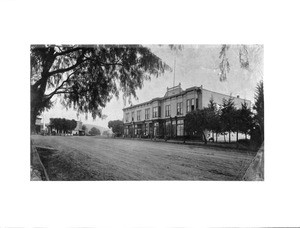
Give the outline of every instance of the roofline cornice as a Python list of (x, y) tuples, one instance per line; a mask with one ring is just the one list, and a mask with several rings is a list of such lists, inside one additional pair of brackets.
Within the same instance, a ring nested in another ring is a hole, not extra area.
[(161, 101), (167, 99), (171, 99), (171, 98), (180, 96), (184, 95), (188, 92), (195, 90), (200, 90), (201, 88), (202, 87), (193, 86), (195, 87), (186, 88), (188, 89), (184, 90), (181, 92), (177, 94), (170, 96), (164, 97), (160, 97), (154, 98), (149, 101), (138, 104), (128, 107), (121, 109), (124, 111), (132, 109), (130, 108), (135, 108), (139, 106), (145, 105), (146, 104), (150, 104), (156, 101)]

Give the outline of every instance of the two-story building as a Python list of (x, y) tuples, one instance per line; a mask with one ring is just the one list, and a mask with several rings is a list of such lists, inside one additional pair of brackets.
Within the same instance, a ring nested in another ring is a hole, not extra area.
[[(124, 108), (123, 110), (124, 136), (128, 137), (179, 137), (184, 136), (184, 119), (186, 114), (196, 109), (200, 109), (207, 107), (211, 98), (221, 107), (224, 98), (229, 100), (230, 96), (203, 89), (203, 86), (198, 87), (196, 86), (185, 89), (187, 90), (182, 90), (180, 82), (179, 85), (174, 87), (168, 88), (164, 96), (164, 97), (153, 98), (152, 100), (139, 104)], [(237, 108), (241, 107), (241, 104), (245, 101), (250, 107), (251, 103), (249, 100), (242, 99), (238, 97), (232, 97)]]

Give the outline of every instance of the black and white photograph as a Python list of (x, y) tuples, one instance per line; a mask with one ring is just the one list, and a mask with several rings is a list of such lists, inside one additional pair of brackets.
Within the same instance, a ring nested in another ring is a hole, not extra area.
[(43, 0), (1, 0), (0, 5), (1, 50), (0, 59), (1, 68), (0, 193), (0, 227), (37, 228), (132, 228), (299, 227), (300, 186), (298, 181), (300, 172), (298, 91), (299, 87), (299, 3), (295, 0), (280, 1), (194, 0), (185, 1), (91, 0)]
[(238, 180), (264, 181), (264, 101), (263, 78), (263, 44), (243, 45), (185, 45), (171, 44), (169, 45), (30, 45), (31, 69), (30, 81), (31, 91), (31, 180), (67, 181), (117, 180)]

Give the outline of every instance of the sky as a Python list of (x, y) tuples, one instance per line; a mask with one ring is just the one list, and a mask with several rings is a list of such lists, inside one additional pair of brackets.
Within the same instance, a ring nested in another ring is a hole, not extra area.
[[(173, 69), (172, 73), (168, 71), (157, 78), (153, 76), (150, 81), (144, 81), (143, 89), (137, 89), (137, 95), (138, 99), (131, 99), (132, 105), (148, 101), (156, 97), (163, 97), (168, 87), (172, 87), (175, 75), (175, 85), (181, 84), (182, 90), (194, 86), (203, 86), (203, 88), (217, 92), (235, 96), (239, 95), (242, 98), (250, 100), (253, 105), (255, 89), (259, 81), (263, 79), (263, 46), (255, 45), (247, 45), (248, 49), (248, 55), (250, 66), (249, 70), (241, 69), (239, 61), (239, 45), (231, 45), (228, 51), (227, 55), (230, 65), (230, 72), (228, 73), (226, 81), (220, 81), (219, 70), (218, 66), (220, 62), (219, 55), (221, 49), (221, 45), (183, 45), (182, 50), (175, 51), (170, 49), (169, 45), (145, 45), (155, 54), (159, 57)], [(72, 109), (66, 110), (60, 103), (58, 97), (54, 98), (56, 104), (48, 111), (44, 112), (43, 116), (45, 123), (48, 123), (50, 118), (63, 118), (80, 120), (84, 123), (98, 125), (106, 128), (110, 120), (122, 119), (123, 115), (122, 109), (130, 104), (122, 99), (122, 93), (119, 99), (113, 98), (102, 111), (107, 117), (104, 119), (96, 118), (94, 121), (90, 114), (86, 120), (86, 115), (81, 115), (77, 116), (77, 112)]]

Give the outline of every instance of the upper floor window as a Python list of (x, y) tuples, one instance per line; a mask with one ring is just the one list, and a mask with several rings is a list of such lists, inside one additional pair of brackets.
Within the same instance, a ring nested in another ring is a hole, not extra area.
[(132, 120), (133, 122), (134, 120), (134, 112), (133, 110), (131, 114)]
[(126, 113), (125, 116), (125, 122), (129, 122), (129, 113)]
[(178, 102), (180, 103), (177, 103), (177, 115), (182, 115), (182, 102)]
[(191, 101), (189, 98), (187, 101), (187, 113), (191, 111)]
[(170, 115), (170, 105), (166, 105), (165, 108), (165, 117), (169, 117)]
[(158, 107), (154, 107), (153, 110), (153, 115), (152, 116), (153, 118), (158, 117)]
[(192, 99), (188, 99), (187, 102), (187, 113), (192, 111), (196, 109), (195, 104), (195, 99), (194, 98)]
[(140, 117), (141, 111), (142, 110), (138, 110), (137, 113), (137, 121), (140, 121), (141, 119)]
[(195, 99), (191, 99), (191, 111), (195, 110)]
[(150, 108), (146, 109), (145, 110), (145, 119), (149, 119), (150, 117)]

